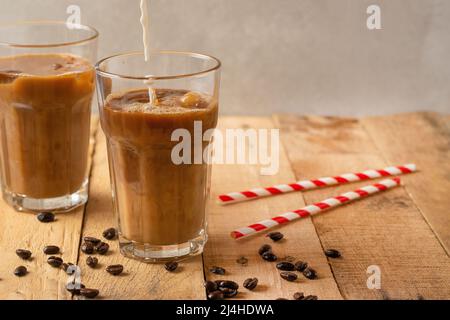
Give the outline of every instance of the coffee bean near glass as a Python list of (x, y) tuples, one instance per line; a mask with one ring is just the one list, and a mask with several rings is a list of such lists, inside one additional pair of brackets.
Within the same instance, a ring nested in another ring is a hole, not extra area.
[[(96, 66), (101, 126), (106, 137), (114, 213), (117, 221), (120, 251), (126, 256), (146, 262), (175, 261), (201, 253), (207, 240), (206, 223), (210, 181), (212, 142), (212, 131), (217, 125), (220, 69), (220, 61), (213, 57), (196, 53), (168, 51), (150, 52), (147, 60), (143, 52), (118, 54), (99, 61)], [(182, 140), (186, 148), (178, 149)]]
[(89, 26), (69, 24), (62, 22), (40, 21), (38, 22), (24, 22), (0, 25), (0, 165), (1, 187), (4, 199), (13, 207), (20, 211), (67, 211), (84, 204), (88, 197), (88, 156), (89, 148), (91, 103), (95, 87), (95, 73), (93, 64), (96, 60), (98, 32)]

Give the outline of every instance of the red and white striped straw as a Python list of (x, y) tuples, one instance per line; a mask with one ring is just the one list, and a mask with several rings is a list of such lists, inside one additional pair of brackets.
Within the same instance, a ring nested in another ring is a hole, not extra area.
[(400, 166), (391, 166), (383, 169), (375, 170), (369, 170), (357, 173), (348, 173), (333, 177), (326, 177), (310, 180), (299, 181), (295, 183), (287, 184), (282, 184), (264, 188), (256, 188), (240, 192), (232, 192), (227, 194), (219, 195), (219, 203), (223, 205), (275, 195), (297, 191), (312, 189), (358, 181), (366, 180), (411, 173), (416, 171), (416, 164), (407, 164)]
[(302, 208), (294, 211), (283, 213), (270, 219), (263, 220), (254, 224), (235, 230), (231, 232), (231, 237), (237, 239), (251, 235), (297, 219), (307, 217), (318, 213), (344, 204), (394, 187), (400, 184), (400, 178), (394, 178), (392, 179), (387, 179), (371, 185), (363, 187), (354, 191), (348, 192), (332, 198), (327, 199), (322, 201)]

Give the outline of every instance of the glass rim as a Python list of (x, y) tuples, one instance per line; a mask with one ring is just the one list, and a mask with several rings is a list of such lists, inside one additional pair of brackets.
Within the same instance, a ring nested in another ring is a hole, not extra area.
[[(42, 48), (61, 47), (82, 44), (96, 39), (99, 37), (99, 33), (94, 27), (86, 25), (81, 24), (71, 24), (75, 26), (72, 30), (83, 30), (92, 32), (93, 34), (83, 39), (72, 41), (50, 43), (40, 44), (29, 44), (23, 43), (7, 42), (0, 40), (0, 46), (3, 46), (19, 48)], [(37, 20), (33, 21), (23, 20), (25, 21), (20, 21), (5, 23), (0, 24), (0, 28), (28, 25), (32, 26), (35, 25), (43, 25), (65, 26), (72, 25), (64, 21), (54, 20), (56, 21), (48, 20)]]
[(185, 51), (163, 50), (157, 50), (152, 52), (149, 54), (156, 53), (160, 54), (177, 55), (181, 55), (199, 58), (204, 59), (211, 60), (215, 62), (214, 66), (205, 70), (198, 71), (198, 72), (175, 75), (159, 76), (154, 76), (150, 75), (144, 76), (135, 76), (125, 75), (117, 73), (105, 71), (100, 69), (100, 65), (109, 60), (115, 58), (124, 56), (139, 55), (144, 55), (144, 51), (133, 51), (121, 53), (109, 56), (102, 59), (98, 61), (95, 65), (95, 69), (98, 75), (107, 76), (111, 78), (120, 78), (134, 80), (165, 80), (185, 78), (197, 76), (209, 73), (221, 69), (221, 61), (213, 56), (205, 54), (193, 52)]

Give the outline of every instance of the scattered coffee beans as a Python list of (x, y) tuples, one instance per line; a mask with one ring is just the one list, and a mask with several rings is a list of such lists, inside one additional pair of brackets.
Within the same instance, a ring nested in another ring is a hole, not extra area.
[(270, 245), (266, 244), (262, 245), (258, 251), (259, 255), (263, 255), (263, 254), (272, 250), (272, 247)]
[(224, 299), (224, 295), (222, 291), (217, 290), (217, 291), (210, 292), (208, 295), (208, 299), (211, 300), (222, 300)]
[(294, 264), (293, 264), (289, 262), (284, 262), (286, 261), (277, 263), (276, 268), (283, 271), (293, 271), (295, 269)]
[(304, 293), (302, 292), (295, 292), (293, 296), (294, 300), (303, 300), (304, 298)]
[(303, 275), (307, 278), (313, 280), (311, 279), (316, 279), (317, 277), (316, 271), (313, 269), (309, 267), (307, 268), (303, 271)]
[(325, 255), (328, 257), (333, 258), (337, 258), (341, 257), (341, 253), (337, 250), (333, 249), (329, 249), (325, 250)]
[(314, 295), (310, 295), (306, 296), (303, 300), (318, 300), (318, 297)]
[(94, 250), (94, 245), (92, 243), (88, 242), (84, 242), (81, 246), (81, 251), (86, 254), (93, 254)]
[(108, 240), (113, 240), (116, 236), (116, 229), (114, 228), (109, 228), (103, 231), (103, 237), (107, 239)]
[(296, 271), (302, 272), (308, 267), (308, 263), (307, 262), (299, 261), (297, 262), (296, 262), (294, 266)]
[(106, 268), (106, 271), (111, 274), (115, 276), (121, 274), (123, 270), (123, 266), (119, 264), (115, 265), (111, 265)]
[(51, 255), (58, 254), (60, 252), (60, 248), (58, 246), (50, 245), (49, 246), (45, 246), (43, 250), (44, 254)]
[(92, 243), (94, 246), (100, 243), (102, 241), (99, 239), (94, 237), (86, 236), (82, 239), (86, 242)]
[(108, 252), (109, 248), (109, 244), (105, 243), (106, 242), (102, 242), (96, 246), (95, 247), (95, 251), (100, 254), (103, 255), (104, 255)]
[(206, 281), (204, 284), (204, 286), (206, 290), (207, 293), (213, 292), (218, 290), (218, 286), (216, 282), (210, 281)]
[(51, 212), (42, 212), (37, 215), (37, 219), (41, 222), (46, 223), (53, 222), (55, 219), (55, 215)]
[(32, 255), (31, 251), (24, 249), (17, 249), (16, 252), (17, 256), (18, 256), (22, 259), (24, 260), (28, 260), (31, 256)]
[(54, 256), (50, 256), (47, 260), (48, 264), (49, 264), (53, 267), (58, 268), (63, 264), (63, 260), (59, 257)]
[(82, 287), (79, 291), (81, 295), (85, 297), (90, 299), (94, 298), (99, 295), (99, 290), (95, 289), (83, 288)]
[(298, 278), (296, 274), (292, 272), (288, 272), (284, 271), (285, 272), (281, 272), (280, 275), (284, 280), (291, 281), (291, 282), (297, 280), (297, 278)]
[(14, 275), (20, 277), (25, 276), (27, 273), (27, 268), (24, 266), (18, 266), (14, 271)]
[(249, 278), (245, 280), (243, 284), (243, 287), (249, 290), (251, 290), (255, 289), (258, 283), (258, 279), (256, 278)]
[(277, 260), (277, 256), (273, 253), (270, 251), (268, 251), (264, 253), (263, 252), (262, 257), (264, 260), (272, 262)]
[(266, 237), (269, 237), (272, 241), (276, 242), (282, 239), (285, 236), (280, 232), (271, 232), (267, 234)]
[(89, 267), (94, 268), (98, 265), (98, 259), (96, 257), (88, 256), (86, 260), (86, 263)]
[(212, 267), (208, 270), (212, 273), (220, 275), (224, 275), (226, 271), (225, 270), (224, 268), (216, 266), (214, 266)]
[(178, 263), (174, 261), (173, 262), (169, 262), (165, 264), (165, 269), (170, 272), (172, 272), (176, 270), (178, 266)]

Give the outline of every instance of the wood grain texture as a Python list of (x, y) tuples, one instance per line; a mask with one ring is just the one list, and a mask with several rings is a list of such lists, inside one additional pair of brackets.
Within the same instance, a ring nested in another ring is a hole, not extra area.
[(449, 195), (450, 187), (450, 119), (440, 114), (434, 113), (413, 113), (393, 116), (365, 118), (360, 121), (367, 130), (378, 150), (389, 163), (416, 163), (421, 173), (405, 179), (405, 188), (428, 222), (445, 248), (450, 255), (450, 199)]
[[(239, 283), (241, 289), (236, 299), (274, 299), (281, 297), (292, 299), (292, 295), (298, 291), (308, 294), (318, 295), (320, 299), (342, 299), (322, 249), (314, 227), (310, 219), (302, 219), (282, 227), (280, 231), (285, 235), (285, 240), (275, 243), (261, 234), (237, 241), (230, 237), (230, 232), (235, 229), (273, 216), (278, 213), (303, 207), (304, 203), (301, 193), (294, 193), (252, 201), (223, 206), (216, 203), (216, 199), (219, 194), (260, 186), (268, 186), (295, 180), (294, 175), (288, 162), (283, 149), (280, 149), (280, 165), (279, 174), (272, 176), (261, 176), (258, 165), (246, 165), (232, 164), (214, 165), (212, 173), (212, 197), (209, 209), (209, 239), (204, 254), (205, 275), (207, 279), (230, 279)], [(315, 280), (308, 280), (300, 274), (298, 282), (291, 283), (281, 279), (274, 263), (263, 261), (257, 252), (260, 246), (266, 243), (271, 244), (281, 262), (283, 257), (290, 256), (306, 261), (318, 271), (319, 279)], [(273, 123), (270, 118), (244, 117), (221, 117), (219, 125), (220, 129), (231, 128), (253, 129), (262, 128), (273, 129)], [(242, 287), (243, 280), (250, 277), (256, 277), (260, 280), (257, 289), (250, 291)], [(211, 266), (220, 266), (225, 268), (227, 272), (224, 276), (218, 276), (208, 272)], [(235, 261), (242, 255), (249, 260), (247, 266), (240, 265)], [(256, 145), (247, 143), (247, 147), (256, 148)]]
[[(450, 299), (450, 261), (430, 228), (404, 188), (400, 187), (383, 193), (314, 217), (313, 221), (324, 248), (335, 248), (342, 252), (343, 258), (329, 260), (339, 287), (345, 299), (412, 299), (425, 298)], [(289, 115), (276, 117), (282, 129), (281, 137), (296, 175), (300, 179), (339, 174), (372, 168), (381, 168), (388, 164), (358, 120), (328, 117), (298, 117)], [(366, 181), (337, 187), (305, 192), (304, 196), (308, 204), (368, 184)], [(381, 267), (381, 290), (369, 290), (366, 285), (367, 277), (366, 270), (371, 264)], [(406, 184), (420, 175), (426, 173), (418, 173), (404, 178)], [(391, 133), (389, 143), (395, 143), (396, 135)]]
[[(1, 198), (0, 203), (0, 251), (2, 255), (0, 266), (0, 300), (7, 299), (21, 300), (26, 299), (70, 299), (71, 295), (65, 289), (67, 277), (64, 271), (52, 267), (46, 262), (48, 257), (42, 252), (45, 245), (56, 245), (60, 247), (64, 261), (75, 263), (77, 259), (80, 235), (82, 226), (84, 206), (78, 208), (69, 212), (58, 214), (55, 222), (46, 224), (38, 222), (35, 214), (18, 212), (11, 208)], [(32, 259), (25, 261), (19, 258), (15, 253), (18, 248), (27, 249), (32, 252)], [(94, 137), (98, 121), (97, 117), (93, 117), (91, 121), (91, 156), (95, 142)], [(26, 266), (29, 272), (26, 276), (20, 278), (13, 275), (14, 269), (20, 265)], [(92, 162), (89, 158), (89, 168)]]
[[(102, 239), (110, 244), (110, 250), (106, 256), (98, 255), (99, 265), (96, 269), (89, 268), (86, 264), (87, 255), (80, 251), (78, 264), (82, 270), (82, 283), (91, 288), (100, 289), (100, 295), (97, 299), (205, 299), (205, 292), (203, 288), (203, 273), (201, 256), (181, 263), (176, 273), (168, 273), (161, 264), (147, 264), (126, 258), (120, 254), (117, 240), (109, 241)], [(92, 236), (102, 238), (102, 231), (107, 228), (116, 226), (116, 221), (113, 214), (105, 137), (102, 130), (98, 130), (97, 143), (91, 177), (91, 190), (90, 199), (86, 209), (83, 231), (83, 236)], [(121, 264), (125, 267), (123, 274), (119, 276), (112, 276), (104, 270), (110, 264)]]

